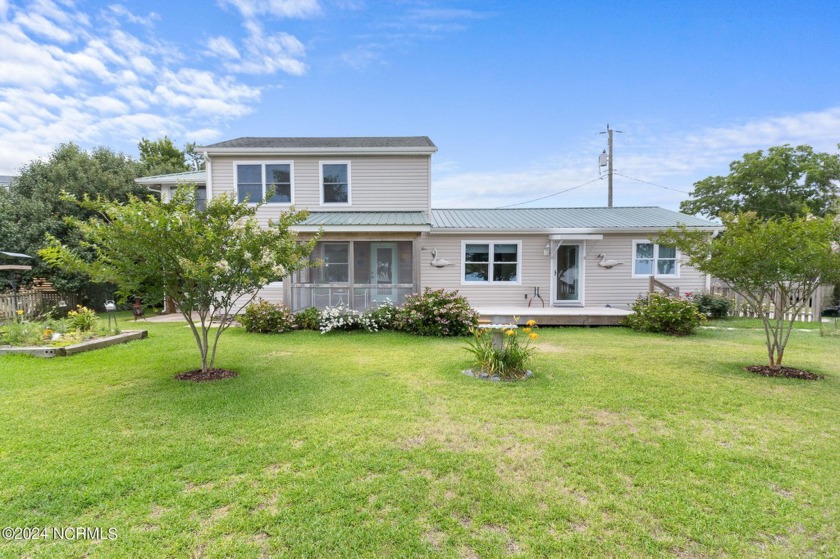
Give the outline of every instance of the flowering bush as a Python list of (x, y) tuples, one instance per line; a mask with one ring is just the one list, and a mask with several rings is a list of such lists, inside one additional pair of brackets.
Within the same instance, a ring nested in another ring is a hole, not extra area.
[(77, 304), (76, 310), (72, 310), (67, 313), (67, 323), (69, 329), (81, 332), (88, 332), (94, 330), (98, 322), (98, 318), (95, 311), (86, 307)]
[(366, 328), (367, 322), (362, 314), (358, 311), (351, 309), (343, 304), (333, 307), (327, 307), (320, 312), (320, 330), (323, 335), (334, 330), (342, 330), (346, 331), (362, 329)]
[[(522, 329), (514, 325), (500, 325), (496, 331), (490, 328), (472, 328), (473, 338), (467, 342), (466, 350), (474, 357), (473, 367), (479, 372), (505, 379), (514, 379), (526, 377), (528, 369), (528, 364), (532, 358), (535, 350), (530, 344), (538, 338), (536, 322), (530, 319)], [(503, 334), (499, 344), (498, 333)], [(494, 342), (494, 335), (498, 339)]]
[(624, 323), (636, 331), (662, 333), (674, 335), (690, 335), (706, 318), (689, 298), (671, 297), (657, 293), (651, 293), (646, 296), (640, 296), (632, 306), (634, 313), (624, 319)]
[(393, 305), (390, 300), (387, 300), (375, 308), (368, 310), (365, 314), (367, 321), (374, 331), (385, 330), (394, 330), (398, 328), (398, 324), (400, 313), (400, 309)]
[(466, 299), (459, 295), (457, 291), (433, 290), (426, 288), (422, 294), (415, 294), (407, 297), (399, 314), (398, 325), (401, 330), (418, 335), (427, 336), (467, 336), (478, 323), (478, 313), (472, 309)]
[(309, 307), (300, 311), (295, 314), (295, 324), (298, 329), (303, 330), (313, 330), (317, 331), (320, 330), (320, 311), (315, 307)]
[(246, 307), (244, 314), (239, 317), (239, 321), (245, 328), (247, 332), (270, 333), (280, 333), (289, 331), (293, 329), (295, 325), (295, 317), (287, 305), (281, 304), (274, 304), (261, 299), (259, 301)]

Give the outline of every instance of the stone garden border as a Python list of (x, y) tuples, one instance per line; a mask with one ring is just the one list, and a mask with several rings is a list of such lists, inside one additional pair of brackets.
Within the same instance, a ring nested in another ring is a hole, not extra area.
[(60, 356), (66, 356), (128, 342), (134, 340), (146, 338), (148, 335), (148, 330), (140, 330), (136, 331), (127, 331), (111, 336), (91, 340), (62, 347), (40, 347), (36, 346), (22, 347), (4, 347), (0, 348), (0, 355), (15, 354), (23, 354), (46, 358), (50, 358)]

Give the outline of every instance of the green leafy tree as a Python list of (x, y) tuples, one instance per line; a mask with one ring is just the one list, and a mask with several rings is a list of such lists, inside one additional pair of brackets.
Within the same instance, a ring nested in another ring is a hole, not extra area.
[[(137, 161), (102, 146), (87, 152), (72, 142), (57, 147), (46, 160), (35, 160), (23, 166), (18, 177), (7, 191), (0, 193), (0, 250), (36, 255), (39, 250), (47, 245), (47, 234), (70, 246), (79, 247), (78, 232), (64, 222), (65, 217), (84, 219), (92, 215), (90, 210), (69, 202), (61, 196), (62, 191), (77, 197), (97, 197), (117, 201), (126, 201), (131, 194), (140, 195), (147, 190), (134, 182), (139, 172)], [(87, 287), (87, 276), (73, 272), (52, 270), (37, 261), (35, 267), (26, 277), (47, 277), (60, 292), (77, 293)]]
[(197, 147), (195, 142), (191, 142), (186, 144), (184, 152), (187, 164), (190, 170), (196, 171), (205, 170), (205, 162), (204, 153), (197, 151)]
[[(96, 259), (90, 263), (74, 251), (56, 242), (40, 252), (42, 258), (54, 266), (87, 273), (96, 281), (117, 284), (120, 296), (127, 297), (135, 293), (158, 299), (165, 294), (174, 299), (191, 328), (201, 356), (201, 370), (205, 372), (214, 368), (218, 339), (231, 323), (237, 310), (249, 304), (261, 287), (270, 282), (279, 281), (291, 273), (309, 265), (308, 257), (314, 246), (315, 240), (299, 244), (291, 227), (306, 217), (306, 212), (284, 212), (266, 228), (259, 225), (255, 216), (259, 205), (241, 204), (226, 196), (212, 197), (204, 211), (197, 210), (195, 204), (195, 187), (180, 187), (170, 202), (133, 197), (126, 203), (86, 199), (77, 203), (101, 217), (84, 220), (72, 219), (84, 239), (85, 246), (95, 251)], [(211, 333), (211, 319), (215, 316), (218, 321), (215, 333)]]
[(140, 156), (141, 175), (146, 176), (184, 172), (192, 169), (186, 162), (187, 158), (185, 151), (181, 150), (166, 136), (154, 141), (142, 138), (138, 145)]
[(838, 209), (838, 182), (840, 178), (840, 155), (815, 152), (809, 145), (794, 146), (784, 145), (770, 148), (767, 152), (760, 151), (745, 154), (742, 159), (730, 163), (730, 174), (726, 176), (712, 176), (695, 183), (690, 200), (683, 201), (680, 206), (681, 212), (718, 218), (727, 213), (754, 212), (763, 219), (808, 215), (822, 216), (836, 213)]
[(779, 219), (765, 220), (755, 213), (722, 214), (725, 233), (712, 238), (706, 233), (689, 231), (685, 226), (679, 230), (670, 230), (659, 236), (659, 242), (676, 246), (687, 256), (690, 265), (703, 272), (724, 281), (758, 311), (764, 326), (769, 366), (780, 368), (796, 315), (805, 307), (819, 285), (840, 282), (840, 221), (832, 217), (783, 217)]

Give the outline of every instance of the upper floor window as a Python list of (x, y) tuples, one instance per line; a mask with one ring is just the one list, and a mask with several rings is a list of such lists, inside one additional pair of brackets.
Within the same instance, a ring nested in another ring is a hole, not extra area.
[(350, 162), (321, 162), (321, 204), (350, 204), (351, 200), (350, 191), (351, 187), (350, 180)]
[(241, 163), (236, 165), (236, 177), (237, 201), (244, 202), (247, 198), (250, 203), (256, 203), (265, 198), (268, 193), (272, 192), (271, 196), (265, 201), (270, 204), (292, 204), (293, 198), (292, 163), (271, 163)]
[(634, 241), (633, 276), (644, 277), (650, 276), (663, 277), (679, 277), (679, 264), (677, 251), (675, 247), (669, 247), (661, 245), (648, 241)]
[(463, 242), (463, 267), (462, 279), (464, 283), (470, 282), (497, 283), (519, 283), (520, 251), (520, 244), (516, 242)]

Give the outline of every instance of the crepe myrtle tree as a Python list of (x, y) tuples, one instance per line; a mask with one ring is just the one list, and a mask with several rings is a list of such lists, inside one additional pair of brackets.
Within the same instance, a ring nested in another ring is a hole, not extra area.
[[(87, 198), (75, 202), (97, 213), (97, 217), (84, 220), (71, 220), (81, 233), (83, 245), (94, 251), (96, 258), (90, 263), (76, 252), (55, 240), (38, 254), (50, 265), (87, 273), (95, 282), (109, 282), (118, 286), (117, 294), (125, 299), (135, 294), (159, 299), (166, 295), (173, 298), (191, 328), (201, 356), (201, 371), (206, 372), (214, 368), (218, 341), (221, 335), (232, 323), (235, 311), (252, 302), (259, 289), (269, 283), (281, 280), (293, 272), (310, 265), (308, 259), (317, 238), (300, 244), (292, 227), (307, 217), (304, 211), (284, 211), (265, 228), (257, 224), (256, 213), (261, 204), (238, 203), (229, 196), (214, 196), (203, 211), (196, 210), (194, 185), (179, 187), (170, 201), (133, 197), (126, 203)], [(215, 332), (210, 332), (213, 316), (218, 320)]]
[(840, 221), (834, 217), (785, 217), (767, 220), (752, 212), (737, 214), (722, 214), (723, 232), (715, 236), (682, 228), (665, 232), (659, 236), (659, 242), (677, 247), (687, 258), (690, 265), (706, 274), (724, 281), (756, 309), (764, 325), (769, 366), (776, 369), (781, 367), (784, 354), (796, 316), (805, 307), (819, 285), (840, 282)]

